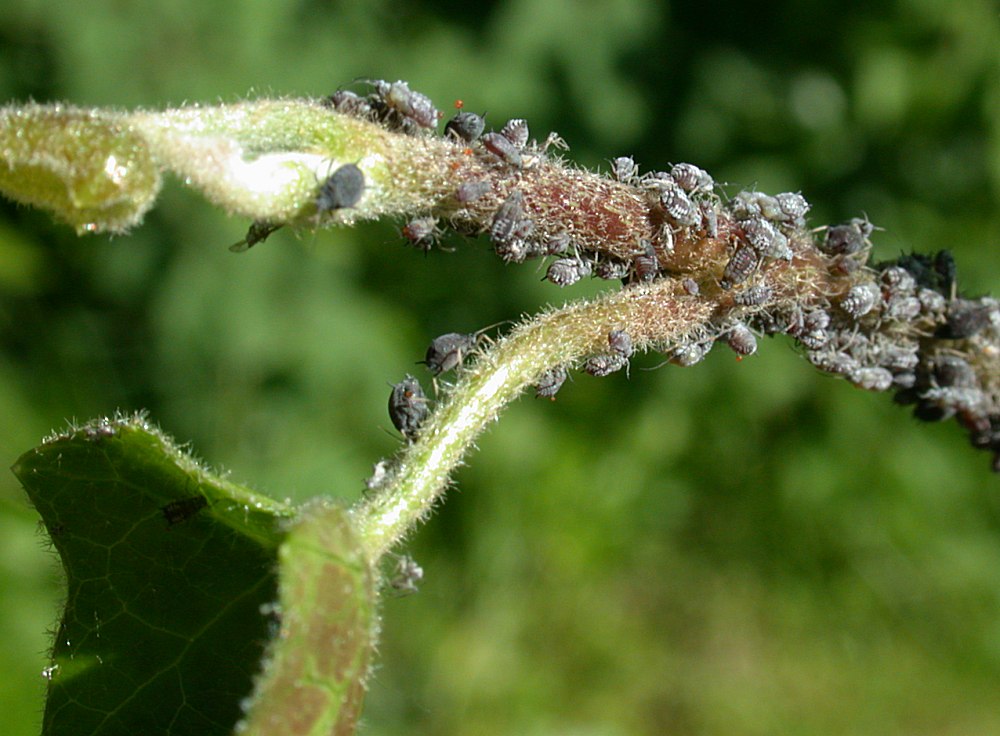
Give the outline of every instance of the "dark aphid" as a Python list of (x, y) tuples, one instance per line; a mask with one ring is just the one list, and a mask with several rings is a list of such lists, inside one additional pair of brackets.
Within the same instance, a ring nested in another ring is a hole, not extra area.
[(609, 375), (620, 370), (628, 364), (628, 359), (616, 353), (592, 356), (585, 361), (583, 368), (585, 372), (596, 377), (601, 377)]
[(578, 257), (556, 259), (549, 267), (546, 274), (547, 279), (558, 286), (563, 287), (573, 284), (585, 277), (590, 275), (592, 270), (589, 262)]
[(791, 260), (793, 254), (789, 247), (787, 237), (783, 234), (769, 221), (760, 216), (752, 216), (740, 223), (748, 241), (762, 257)]
[(466, 204), (477, 200), (489, 192), (492, 188), (491, 184), (485, 180), (474, 180), (464, 182), (457, 188), (455, 197), (458, 202), (462, 204)]
[(512, 119), (507, 121), (499, 133), (513, 144), (518, 149), (523, 149), (527, 144), (529, 137), (529, 128), (526, 120), (522, 119)]
[(463, 111), (456, 114), (445, 126), (444, 132), (445, 136), (449, 136), (458, 141), (462, 141), (466, 143), (470, 143), (476, 140), (482, 135), (485, 125), (484, 121), (482, 117), (474, 113)]
[(658, 274), (660, 265), (654, 249), (651, 243), (647, 240), (643, 239), (640, 244), (644, 247), (644, 252), (634, 258), (633, 264), (636, 280), (643, 282), (652, 281)]
[(840, 307), (850, 316), (855, 319), (859, 319), (870, 312), (881, 298), (881, 291), (872, 283), (862, 283), (851, 287), (840, 302)]
[(875, 228), (866, 218), (852, 218), (848, 222), (828, 228), (823, 243), (818, 247), (826, 253), (836, 255), (850, 255), (858, 252), (867, 244), (867, 240)]
[(683, 190), (690, 193), (713, 190), (714, 185), (714, 180), (709, 174), (700, 168), (690, 163), (678, 163), (673, 166), (670, 173), (672, 177)]
[(230, 246), (229, 250), (233, 252), (244, 252), (258, 243), (267, 239), (272, 233), (281, 228), (283, 224), (273, 224), (269, 222), (257, 220), (253, 222), (250, 226), (244, 239)]
[(631, 183), (636, 179), (638, 172), (638, 167), (632, 158), (627, 156), (615, 158), (612, 162), (612, 176), (618, 181), (624, 183)]
[(608, 335), (608, 343), (613, 353), (628, 359), (634, 354), (634, 348), (632, 340), (629, 334), (622, 330), (612, 330)]
[(940, 251), (932, 256), (923, 254), (904, 254), (896, 261), (896, 265), (904, 268), (913, 275), (919, 286), (935, 290), (944, 296), (950, 296), (955, 282), (956, 270), (954, 260), (949, 251)]
[(933, 374), (934, 383), (939, 387), (953, 387), (966, 388), (975, 386), (977, 381), (975, 371), (965, 360), (957, 356), (945, 355), (936, 355), (933, 359)]
[(602, 260), (594, 267), (594, 274), (598, 277), (605, 280), (618, 280), (626, 278), (631, 268), (630, 264), (616, 260)]
[(519, 167), (523, 164), (519, 149), (507, 138), (499, 133), (491, 132), (483, 135), (481, 139), (484, 146), (487, 150), (502, 161), (513, 166)]
[(377, 92), (389, 107), (421, 127), (429, 129), (435, 128), (441, 115), (427, 96), (411, 90), (406, 82), (398, 81), (391, 84), (383, 80), (376, 80), (373, 84)]
[(408, 373), (401, 382), (393, 385), (388, 404), (388, 408), (391, 421), (397, 430), (409, 440), (413, 441), (417, 438), (420, 426), (426, 419), (430, 412), (427, 398), (418, 381)]
[(421, 566), (412, 558), (406, 555), (402, 555), (398, 559), (393, 575), (389, 582), (391, 587), (403, 595), (408, 595), (418, 592), (418, 585), (422, 580), (424, 576), (424, 572)]
[(525, 221), (524, 202), (522, 193), (518, 190), (514, 190), (496, 211), (490, 227), (490, 236), (497, 243), (502, 243), (516, 237), (515, 232), (521, 227), (521, 223)]
[(725, 267), (720, 285), (723, 289), (727, 290), (743, 282), (755, 272), (760, 262), (760, 258), (756, 250), (748, 245), (741, 245), (736, 250)]
[(687, 195), (679, 186), (674, 185), (663, 188), (660, 193), (660, 202), (670, 219), (680, 226), (689, 227), (699, 224), (701, 220), (701, 210), (690, 199)]
[(892, 387), (893, 383), (893, 375), (889, 370), (879, 367), (862, 366), (853, 371), (847, 376), (849, 381), (856, 386), (865, 390), (878, 391), (885, 391)]
[(799, 193), (789, 193), (780, 193), (774, 197), (782, 215), (781, 220), (787, 222), (800, 223), (804, 221), (804, 217), (811, 207), (807, 200)]
[(199, 494), (193, 496), (176, 500), (164, 505), (160, 509), (168, 525), (173, 526), (179, 523), (183, 522), (192, 517), (208, 505), (208, 501), (203, 495)]
[(757, 348), (757, 343), (756, 338), (752, 331), (743, 323), (736, 323), (724, 336), (723, 338), (730, 348), (740, 356), (748, 356), (756, 352)]
[(699, 284), (693, 278), (685, 278), (682, 282), (682, 287), (686, 293), (692, 296), (697, 296), (700, 292)]
[(413, 246), (425, 251), (429, 251), (435, 243), (438, 232), (436, 218), (429, 216), (415, 218), (409, 222), (403, 227), (401, 232), (404, 238)]
[(344, 164), (329, 176), (322, 186), (316, 198), (316, 208), (321, 213), (355, 206), (361, 198), (365, 184), (364, 176), (360, 168), (354, 164)]
[(565, 367), (561, 366), (557, 366), (544, 372), (540, 377), (535, 387), (536, 391), (535, 398), (548, 398), (554, 401), (556, 395), (568, 377), (568, 373)]
[(756, 285), (748, 288), (734, 295), (733, 299), (735, 304), (742, 306), (757, 306), (763, 304), (771, 299), (773, 295), (772, 288), (761, 285)]
[(998, 311), (997, 305), (988, 303), (984, 304), (969, 300), (954, 299), (948, 310), (946, 324), (940, 328), (938, 336), (947, 339), (964, 339), (972, 337), (993, 323)]
[(372, 108), (368, 101), (364, 98), (349, 90), (339, 90), (323, 100), (323, 104), (334, 108), (337, 112), (348, 115), (361, 118), (369, 118), (372, 113)]
[(479, 339), (478, 333), (447, 333), (434, 339), (426, 352), (424, 363), (434, 376), (458, 367), (467, 355), (475, 349)]

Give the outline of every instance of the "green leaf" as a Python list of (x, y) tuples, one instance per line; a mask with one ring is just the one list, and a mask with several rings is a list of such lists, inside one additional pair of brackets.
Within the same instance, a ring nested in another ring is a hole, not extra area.
[(278, 596), (277, 556), (284, 534), (281, 522), (293, 515), (289, 508), (210, 474), (139, 417), (96, 422), (49, 439), (20, 458), (13, 468), (43, 519), (66, 570), (68, 589), (66, 608), (55, 640), (43, 726), (44, 735), (228, 734), (242, 715), (241, 703), (250, 693), (265, 649), (275, 630), (274, 603)]

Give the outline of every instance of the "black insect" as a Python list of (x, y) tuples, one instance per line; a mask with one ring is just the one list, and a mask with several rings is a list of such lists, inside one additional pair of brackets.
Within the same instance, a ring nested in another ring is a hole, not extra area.
[(585, 372), (596, 377), (601, 377), (609, 375), (622, 369), (628, 364), (628, 359), (616, 353), (593, 355), (585, 361), (583, 368)]
[(515, 118), (507, 121), (499, 133), (513, 144), (518, 149), (523, 149), (527, 144), (530, 135), (527, 120)]
[(324, 105), (333, 107), (336, 111), (344, 114), (362, 118), (368, 118), (372, 116), (372, 108), (368, 100), (349, 90), (339, 90), (322, 101)]
[(445, 126), (444, 132), (446, 136), (450, 136), (456, 140), (470, 143), (476, 140), (482, 135), (485, 125), (483, 118), (477, 114), (465, 111), (461, 111), (454, 116)]
[(520, 151), (509, 139), (500, 133), (491, 132), (483, 135), (481, 139), (484, 146), (487, 150), (502, 161), (513, 166), (520, 167), (522, 163)]
[(161, 511), (168, 525), (173, 526), (179, 523), (183, 522), (197, 514), (200, 510), (208, 506), (208, 501), (201, 493), (190, 497), (175, 500), (161, 507)]
[(874, 226), (865, 218), (853, 218), (847, 222), (828, 228), (823, 243), (819, 246), (824, 252), (835, 255), (849, 255), (859, 252), (868, 242), (868, 238), (874, 230)]
[(250, 226), (244, 239), (230, 246), (229, 250), (233, 252), (244, 252), (258, 243), (267, 239), (272, 233), (281, 228), (284, 224), (274, 224), (264, 221), (254, 221)]
[(426, 353), (424, 363), (434, 376), (453, 369), (461, 365), (465, 357), (474, 350), (478, 342), (480, 333), (447, 333), (433, 339)]
[(388, 409), (391, 421), (396, 429), (410, 441), (415, 441), (418, 435), (420, 426), (426, 419), (430, 412), (427, 398), (418, 381), (410, 375), (406, 375), (402, 381), (393, 386), (388, 403)]
[(324, 213), (340, 209), (353, 207), (360, 201), (365, 185), (364, 175), (359, 167), (354, 164), (345, 164), (332, 173), (323, 184), (316, 198), (316, 207), (319, 213)]
[(755, 272), (760, 262), (760, 258), (756, 250), (748, 245), (740, 245), (733, 254), (725, 267), (722, 278), (719, 283), (723, 289), (727, 290), (743, 282)]
[(557, 366), (544, 372), (540, 377), (535, 387), (535, 394), (536, 398), (547, 398), (554, 401), (556, 395), (568, 377), (568, 373), (565, 367), (561, 366)]
[(644, 249), (642, 253), (636, 256), (633, 261), (633, 266), (636, 280), (643, 282), (651, 281), (657, 276), (660, 266), (654, 247), (650, 241), (643, 239), (640, 243)]

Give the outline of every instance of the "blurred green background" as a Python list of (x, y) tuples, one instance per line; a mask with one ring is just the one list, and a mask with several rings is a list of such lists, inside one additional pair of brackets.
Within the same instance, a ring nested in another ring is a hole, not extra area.
[[(634, 362), (630, 378), (575, 376), (554, 404), (525, 397), (483, 438), (444, 505), (414, 537), (410, 550), (427, 572), (419, 595), (387, 600), (380, 658), (371, 680), (364, 732), (381, 734), (1000, 734), (1000, 481), (955, 425), (919, 426), (898, 406), (816, 373), (780, 338), (741, 363), (721, 348), (695, 369), (656, 369), (655, 355)], [(0, 98), (133, 108), (268, 95), (323, 95), (359, 77), (405, 79), (447, 110), (456, 97), (497, 126), (511, 116), (527, 117), (536, 136), (558, 130), (581, 165), (605, 169), (611, 157), (631, 153), (644, 168), (691, 160), (733, 186), (806, 193), (816, 226), (865, 213), (878, 225), (876, 256), (950, 248), (963, 284), (973, 295), (1000, 288), (1000, 14), (994, 0), (778, 0), (772, 3), (525, 0), (492, 3), (284, 0), (139, 2), (6, 0), (0, 27)], [(0, 454), (8, 465), (64, 420), (146, 408), (162, 427), (233, 478), (280, 497), (358, 497), (371, 464), (397, 447), (385, 409), (389, 383), (412, 371), (432, 336), (477, 328), (608, 287), (596, 282), (558, 291), (532, 266), (504, 266), (484, 239), (449, 238), (456, 252), (422, 254), (402, 246), (395, 222), (297, 236), (283, 231), (242, 256), (227, 250), (247, 229), (171, 181), (147, 221), (127, 236), (78, 238), (40, 213), (0, 202)], [(13, 476), (0, 474), (0, 724), (4, 736), (36, 734), (42, 706), (44, 653), (61, 595), (57, 565)]]

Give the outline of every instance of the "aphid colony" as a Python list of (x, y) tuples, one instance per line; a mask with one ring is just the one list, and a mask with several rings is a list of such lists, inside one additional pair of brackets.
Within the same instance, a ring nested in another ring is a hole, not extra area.
[[(677, 278), (684, 293), (695, 299), (707, 293), (730, 292), (731, 311), (716, 317), (680, 343), (662, 347), (669, 361), (682, 367), (700, 363), (719, 339), (742, 357), (756, 352), (758, 334), (786, 334), (795, 339), (815, 366), (869, 391), (896, 391), (897, 402), (915, 404), (914, 415), (927, 421), (955, 417), (970, 431), (974, 445), (993, 451), (995, 468), (1000, 472), (1000, 416), (995, 395), (984, 390), (962, 350), (981, 338), (1000, 342), (1000, 304), (993, 299), (956, 299), (954, 262), (945, 251), (932, 256), (909, 255), (871, 268), (868, 264), (873, 226), (866, 216), (809, 232), (805, 222), (811, 205), (795, 191), (772, 195), (746, 189), (727, 199), (707, 172), (690, 163), (677, 163), (668, 170), (641, 173), (633, 158), (622, 156), (610, 161), (610, 177), (636, 194), (648, 209), (650, 221), (660, 223), (652, 236), (639, 237), (627, 258), (589, 252), (576, 243), (571, 227), (560, 225), (527, 185), (537, 162), (557, 137), (541, 145), (531, 140), (526, 120), (510, 119), (497, 131), (488, 131), (482, 116), (461, 109), (444, 125), (444, 135), (499, 177), (481, 174), (458, 183), (451, 201), (460, 208), (477, 208), (478, 229), (487, 233), (498, 256), (510, 264), (551, 256), (544, 277), (562, 288), (591, 276), (637, 286), (664, 277)], [(427, 98), (401, 82), (374, 81), (367, 96), (341, 90), (327, 101), (336, 111), (362, 117), (410, 135), (433, 135), (441, 115)], [(805, 305), (777, 301), (759, 273), (774, 266), (783, 267), (807, 252), (814, 263), (818, 254), (834, 278), (852, 282), (836, 293)], [(389, 406), (392, 422), (407, 439), (414, 440), (430, 409), (418, 381), (409, 375), (392, 390)], [(355, 206), (364, 194), (364, 176), (357, 167), (346, 163), (319, 186), (315, 209), (321, 214)], [(458, 367), (479, 345), (479, 334), (449, 333), (433, 340), (424, 361), (434, 376)], [(626, 368), (635, 350), (631, 336), (620, 328), (607, 334), (607, 347), (586, 358), (580, 367), (593, 376), (604, 376)], [(725, 248), (725, 262), (713, 275), (674, 268), (675, 245), (705, 238)], [(405, 239), (418, 248), (430, 249), (440, 234), (438, 219), (428, 214), (413, 218), (401, 229)], [(538, 378), (535, 396), (553, 399), (568, 377), (568, 365), (553, 367)], [(277, 226), (261, 222), (253, 225), (245, 240), (246, 248), (266, 238)]]

